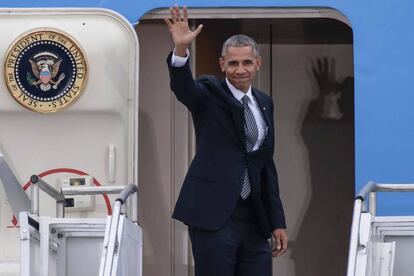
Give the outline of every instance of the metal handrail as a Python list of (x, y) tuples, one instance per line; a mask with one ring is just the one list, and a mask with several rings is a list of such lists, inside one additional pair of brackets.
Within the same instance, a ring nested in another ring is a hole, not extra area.
[[(122, 203), (126, 206), (132, 204), (132, 212), (129, 208), (125, 208), (128, 215), (134, 216), (134, 213), (136, 213), (137, 205), (134, 205), (134, 202), (128, 201), (128, 205), (126, 201), (130, 194), (125, 197), (123, 193), (127, 192), (134, 193), (138, 191), (137, 185), (133, 184), (130, 184), (126, 186), (106, 186), (74, 187), (62, 187), (61, 192), (64, 195), (86, 195), (109, 194), (117, 194), (119, 195), (117, 199), (123, 199)], [(136, 224), (138, 222), (133, 220)]]
[(39, 188), (42, 190), (58, 202), (60, 202), (65, 201), (65, 197), (57, 190), (52, 186), (40, 178), (36, 175), (32, 175), (30, 178), (31, 183), (39, 185)]
[(109, 276), (114, 274), (112, 274), (114, 263), (114, 256), (118, 249), (118, 243), (117, 245), (118, 235), (117, 237), (121, 213), (121, 208), (123, 204), (127, 201), (128, 197), (137, 192), (137, 186), (133, 184), (130, 184), (125, 187), (115, 201), (113, 213), (111, 217), (109, 226), (108, 239), (104, 240), (104, 248), (103, 255), (101, 260), (99, 276)]
[(347, 276), (354, 276), (356, 269), (356, 260), (358, 248), (360, 244), (359, 239), (359, 231), (361, 216), (362, 211), (366, 211), (365, 203), (368, 196), (369, 198), (369, 207), (368, 209), (371, 214), (375, 215), (376, 211), (376, 192), (414, 192), (414, 184), (400, 184), (382, 183), (378, 183), (370, 181), (362, 188), (355, 198), (353, 216), (351, 230), (349, 252), (348, 259)]
[(364, 201), (365, 200), (367, 195), (372, 192), (414, 192), (414, 184), (410, 184), (388, 183), (378, 183), (371, 181), (361, 189), (361, 191), (357, 194), (356, 198), (360, 198)]
[(118, 194), (122, 192), (125, 187), (126, 186), (93, 186), (89, 187), (62, 187), (62, 194), (65, 195), (88, 195), (107, 194)]
[(116, 200), (121, 200), (122, 204), (126, 203), (127, 198), (133, 193), (137, 192), (137, 186), (133, 184), (130, 184), (126, 186), (107, 186), (85, 187), (62, 187), (61, 192), (60, 192), (36, 175), (32, 175), (30, 179), (31, 183), (31, 213), (39, 216), (39, 188), (45, 192), (54, 199), (56, 200), (56, 217), (64, 217), (65, 195), (86, 195), (109, 194), (120, 194)]
[(20, 182), (17, 177), (13, 171), (11, 166), (1, 148), (0, 149), (0, 184), (3, 184), (6, 196), (12, 210), (17, 219), (20, 212), (26, 212), (30, 210), (30, 200), (29, 198), (21, 186)]
[(49, 195), (51, 197), (56, 200), (56, 217), (64, 217), (65, 197), (57, 190), (52, 186), (40, 178), (36, 175), (32, 175), (30, 178), (31, 184), (31, 213), (36, 214), (34, 215), (39, 215), (39, 188)]

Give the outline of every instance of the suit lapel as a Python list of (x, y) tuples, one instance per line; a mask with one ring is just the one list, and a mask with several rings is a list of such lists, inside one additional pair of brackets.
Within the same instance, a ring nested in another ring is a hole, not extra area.
[(229, 121), (234, 128), (229, 132), (239, 144), (242, 149), (245, 149), (245, 143), (244, 122), (243, 107), (241, 103), (234, 97), (224, 79), (221, 83), (217, 78), (207, 75), (202, 77), (201, 82), (210, 87), (211, 89), (218, 98), (215, 104), (219, 106), (224, 109), (231, 114), (232, 120), (233, 122)]
[(245, 140), (244, 119), (243, 107), (240, 101), (239, 101), (234, 97), (224, 79), (221, 84), (224, 89), (224, 93), (223, 97), (227, 102), (231, 112), (236, 130), (236, 134), (239, 141), (243, 148), (244, 150), (245, 148)]
[(253, 95), (256, 99), (260, 108), (260, 110), (262, 114), (267, 127), (267, 132), (264, 134), (266, 135), (264, 140), (261, 146), (265, 146), (269, 140), (268, 138), (271, 133), (270, 134), (268, 133), (272, 131), (271, 129), (272, 125), (270, 116), (272, 116), (271, 111), (271, 106), (269, 106), (264, 98), (261, 94), (257, 92), (255, 88), (252, 88), (252, 93)]
[(256, 100), (257, 100), (259, 107), (267, 126), (269, 127), (270, 125), (270, 108), (267, 104), (266, 106), (265, 100), (262, 97), (256, 90), (256, 89), (252, 87), (252, 93)]

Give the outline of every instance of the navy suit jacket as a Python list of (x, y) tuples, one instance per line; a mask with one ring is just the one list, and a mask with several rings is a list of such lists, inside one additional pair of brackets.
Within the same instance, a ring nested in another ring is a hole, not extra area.
[(167, 60), (170, 76), (170, 85), (178, 100), (184, 104), (191, 112), (195, 130), (196, 140), (196, 153), (186, 176), (172, 216), (188, 225), (208, 230), (216, 230), (222, 227), (229, 219), (239, 199), (242, 185), (245, 168), (248, 167), (252, 191), (251, 194), (254, 210), (263, 235), (268, 238), (273, 230), (277, 228), (286, 228), (285, 216), (279, 194), (277, 173), (273, 159), (274, 145), (273, 102), (270, 97), (256, 89), (252, 87), (252, 92), (260, 107), (265, 121), (268, 127), (268, 131), (264, 141), (259, 149), (251, 152), (246, 151), (245, 140), (243, 106), (232, 94), (225, 81), (221, 81), (213, 76), (205, 75), (194, 81), (188, 62), (182, 67), (171, 67), (171, 53)]

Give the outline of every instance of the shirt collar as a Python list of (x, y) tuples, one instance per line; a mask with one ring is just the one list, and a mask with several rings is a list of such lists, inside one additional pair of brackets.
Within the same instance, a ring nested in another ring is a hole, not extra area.
[(253, 102), (253, 97), (251, 89), (251, 85), (249, 88), (247, 92), (248, 93), (245, 93), (238, 89), (229, 82), (227, 78), (226, 77), (226, 82), (229, 88), (233, 95), (237, 100), (241, 101), (242, 97), (246, 95), (248, 96), (251, 102)]

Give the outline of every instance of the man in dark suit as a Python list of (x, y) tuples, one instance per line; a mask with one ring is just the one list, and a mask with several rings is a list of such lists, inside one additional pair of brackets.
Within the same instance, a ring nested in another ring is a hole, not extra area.
[[(226, 79), (222, 81), (213, 76), (203, 76), (194, 81), (188, 62), (189, 53), (188, 46), (202, 30), (202, 24), (194, 31), (189, 30), (187, 9), (184, 7), (182, 12), (176, 7), (170, 8), (171, 18), (164, 17), (175, 45), (174, 52), (170, 54), (167, 60), (170, 74), (170, 85), (176, 96), (190, 111), (193, 119), (196, 137), (196, 154), (187, 173), (172, 217), (188, 225), (193, 248), (196, 276), (271, 276), (271, 256), (280, 256), (287, 250), (287, 236), (284, 230), (286, 226), (283, 208), (279, 195), (277, 174), (273, 159), (274, 144), (273, 103), (271, 97), (250, 86), (261, 64), (256, 41), (244, 35), (237, 35), (230, 38), (224, 43), (220, 63), (221, 69), (226, 75)], [(272, 236), (276, 240), (276, 248), (272, 252), (268, 240)]]

